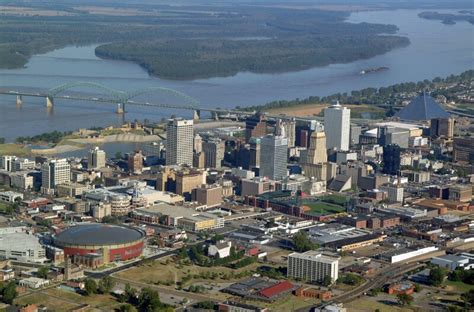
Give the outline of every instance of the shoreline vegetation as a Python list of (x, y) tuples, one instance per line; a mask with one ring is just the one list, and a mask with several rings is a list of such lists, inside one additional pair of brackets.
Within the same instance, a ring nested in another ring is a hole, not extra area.
[(0, 23), (0, 68), (20, 68), (25, 66), (31, 56), (72, 45), (76, 46), (98, 44), (96, 55), (102, 58), (132, 61), (146, 69), (150, 75), (168, 79), (184, 80), (234, 75), (239, 72), (272, 73), (295, 71), (337, 63), (346, 63), (375, 56), (409, 45), (409, 38), (395, 35), (398, 29), (395, 25), (363, 23), (347, 23), (350, 12), (311, 9), (307, 10), (252, 6), (216, 6), (194, 7), (183, 6), (172, 10), (165, 6), (155, 6), (154, 15), (144, 15), (143, 11), (121, 17), (104, 14), (92, 14), (86, 9), (69, 8), (50, 4), (45, 8), (68, 13), (64, 15), (25, 15), (3, 14)]
[(237, 105), (236, 109), (247, 111), (259, 111), (272, 110), (275, 112), (281, 111), (287, 108), (308, 105), (322, 105), (338, 101), (347, 105), (364, 105), (369, 106), (384, 105), (391, 106), (400, 105), (400, 99), (394, 95), (405, 92), (414, 92), (433, 91), (433, 95), (445, 95), (449, 101), (451, 97), (444, 89), (436, 89), (440, 85), (459, 82), (472, 82), (474, 79), (474, 69), (469, 69), (462, 73), (457, 75), (452, 74), (444, 78), (438, 77), (431, 80), (426, 79), (422, 81), (414, 82), (406, 82), (392, 85), (385, 87), (375, 88), (371, 87), (359, 90), (354, 90), (350, 92), (338, 93), (323, 97), (315, 96), (310, 96), (304, 99), (284, 100), (276, 100), (262, 105), (241, 107)]
[(442, 13), (430, 11), (422, 12), (418, 14), (419, 17), (430, 20), (438, 20), (447, 25), (451, 25), (455, 24), (460, 21), (465, 21), (469, 23), (474, 25), (474, 10), (462, 10), (457, 13), (459, 14), (447, 13)]

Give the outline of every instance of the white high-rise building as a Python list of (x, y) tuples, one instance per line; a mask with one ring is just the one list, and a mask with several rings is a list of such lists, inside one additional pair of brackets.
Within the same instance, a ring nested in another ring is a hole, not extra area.
[(88, 156), (88, 169), (97, 169), (104, 168), (106, 165), (106, 155), (105, 151), (99, 149), (99, 147), (95, 147), (95, 148), (90, 150)]
[(349, 150), (350, 136), (350, 109), (342, 106), (337, 102), (336, 104), (329, 107), (324, 110), (324, 126), (326, 137), (326, 143), (328, 149), (333, 149), (339, 151), (345, 151)]
[(42, 185), (41, 189), (43, 194), (54, 194), (54, 192), (56, 185), (70, 182), (71, 176), (71, 168), (69, 162), (65, 159), (53, 159), (46, 162), (41, 166), (42, 180)]
[(193, 162), (193, 149), (194, 145), (193, 128), (193, 120), (174, 119), (170, 119), (167, 124), (166, 155), (166, 165), (186, 164), (192, 166)]
[(280, 136), (267, 135), (267, 136), (261, 138), (260, 163), (260, 173), (259, 173), (261, 177), (267, 177), (274, 180), (280, 180), (284, 178), (288, 175), (287, 168), (288, 140), (288, 138)]
[(7, 171), (13, 171), (13, 163), (16, 158), (16, 156), (12, 156), (4, 155), (5, 156), (0, 156), (0, 169)]
[(338, 258), (326, 256), (315, 250), (311, 250), (304, 253), (293, 253), (288, 256), (288, 277), (299, 279), (311, 282), (322, 282), (326, 276), (332, 277), (331, 278), (334, 283), (338, 278), (339, 264), (339, 260)]

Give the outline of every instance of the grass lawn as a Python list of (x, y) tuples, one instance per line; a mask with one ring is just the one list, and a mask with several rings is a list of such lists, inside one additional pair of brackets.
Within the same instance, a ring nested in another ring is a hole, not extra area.
[(20, 156), (24, 156), (28, 155), (30, 151), (29, 150), (28, 148), (24, 148), (22, 145), (16, 144), (12, 144), (8, 143), (10, 144), (0, 144), (0, 155), (7, 155)]
[(226, 280), (221, 278), (223, 274), (230, 276), (233, 271), (234, 274), (246, 271), (255, 271), (257, 267), (262, 264), (254, 263), (245, 267), (236, 270), (225, 267), (202, 267), (195, 265), (183, 265), (181, 266), (171, 261), (167, 265), (163, 259), (162, 261), (154, 261), (149, 264), (144, 264), (115, 274), (116, 277), (135, 281), (153, 284), (159, 282), (163, 283), (168, 282), (181, 281), (184, 276), (191, 275), (198, 275), (203, 272), (218, 273), (221, 275), (216, 279), (208, 280), (200, 278), (192, 279), (186, 284), (188, 285), (197, 281), (220, 282), (231, 282), (237, 280), (230, 278)]
[(7, 203), (0, 202), (0, 212), (4, 212), (6, 208), (8, 205)]
[(382, 312), (394, 312), (396, 311), (403, 312), (414, 311), (409, 307), (402, 307), (395, 305), (386, 304), (381, 300), (376, 300), (366, 297), (362, 297), (362, 298), (352, 301), (348, 303), (344, 304), (344, 306), (348, 311), (355, 312), (372, 312), (377, 309)]
[(48, 296), (41, 292), (37, 293), (16, 299), (14, 303), (18, 305), (22, 306), (30, 304), (43, 305), (47, 307), (51, 311), (56, 311), (60, 312), (65, 311), (69, 311), (80, 306), (77, 304), (51, 297)]
[(121, 304), (114, 299), (111, 295), (102, 295), (84, 296), (68, 291), (55, 288), (49, 288), (29, 296), (21, 297), (14, 302), (21, 305), (30, 304), (34, 303), (38, 305), (43, 304), (51, 311), (69, 311), (74, 308), (76, 308), (82, 304), (86, 304), (90, 305), (92, 309), (97, 309), (101, 311), (112, 311)]
[(329, 195), (325, 195), (321, 197), (318, 198), (322, 201), (334, 203), (340, 205), (345, 205), (347, 200), (347, 198), (345, 195), (331, 194)]
[(333, 214), (337, 213), (344, 212), (346, 211), (345, 207), (329, 203), (321, 202), (303, 201), (302, 205), (307, 206), (310, 208), (310, 214), (317, 215), (322, 215)]
[(454, 291), (462, 293), (467, 292), (472, 289), (474, 289), (474, 285), (470, 285), (462, 282), (460, 281), (454, 281), (446, 280), (444, 284), (450, 291), (452, 287), (453, 292)]

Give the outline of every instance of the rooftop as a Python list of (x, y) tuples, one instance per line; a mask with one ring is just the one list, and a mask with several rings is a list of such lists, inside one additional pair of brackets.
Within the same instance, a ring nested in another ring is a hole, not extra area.
[(69, 228), (63, 231), (56, 236), (54, 240), (57, 245), (81, 245), (88, 246), (124, 244), (140, 240), (144, 237), (144, 233), (140, 230), (133, 228), (122, 226), (92, 223), (91, 223), (89, 224), (77, 225)]
[(395, 116), (403, 120), (421, 121), (426, 120), (430, 120), (436, 118), (449, 118), (450, 114), (445, 111), (433, 98), (425, 93), (419, 96), (414, 98), (408, 105), (398, 112), (397, 112)]

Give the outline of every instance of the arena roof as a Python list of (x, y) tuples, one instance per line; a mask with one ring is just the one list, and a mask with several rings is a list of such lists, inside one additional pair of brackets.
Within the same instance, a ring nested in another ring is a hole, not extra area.
[(395, 116), (403, 120), (411, 120), (415, 121), (424, 120), (429, 120), (435, 118), (449, 118), (450, 114), (445, 111), (433, 98), (425, 93), (413, 99), (408, 105), (398, 112)]
[(144, 233), (140, 230), (122, 226), (103, 224), (86, 224), (84, 225), (77, 225), (69, 228), (63, 231), (56, 236), (55, 241), (57, 245), (93, 245), (95, 246), (125, 244), (140, 240), (144, 237)]

